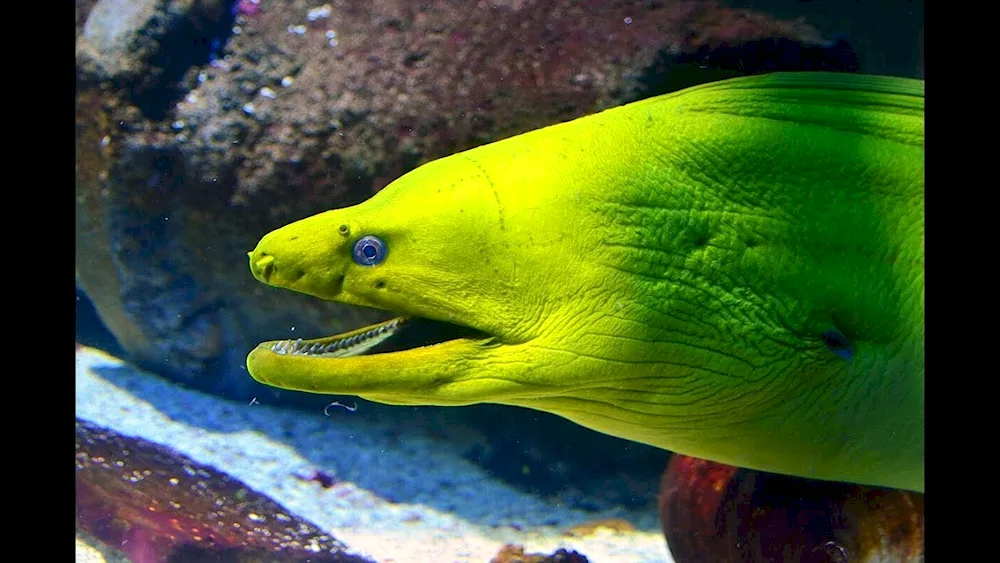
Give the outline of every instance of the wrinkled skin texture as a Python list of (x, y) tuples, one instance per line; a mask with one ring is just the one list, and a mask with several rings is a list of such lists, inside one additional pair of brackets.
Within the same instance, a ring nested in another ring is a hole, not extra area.
[[(789, 73), (740, 78), (691, 88), (528, 133), (431, 162), (398, 179), (365, 203), (309, 217), (267, 234), (250, 255), (251, 271), (261, 282), (331, 300), (472, 327), (488, 334), (403, 351), (338, 358), (274, 353), (267, 342), (250, 352), (247, 369), (261, 383), (316, 393), (352, 394), (388, 404), (464, 405), (485, 402), (522, 406), (558, 414), (594, 430), (726, 464), (799, 476), (923, 491), (923, 82), (910, 79), (823, 73)], [(351, 256), (355, 240), (367, 234), (382, 237), (389, 253), (377, 266), (358, 266)]]

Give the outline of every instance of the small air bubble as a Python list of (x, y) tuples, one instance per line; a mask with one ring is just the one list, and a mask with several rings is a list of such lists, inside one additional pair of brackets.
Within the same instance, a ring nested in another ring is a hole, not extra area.
[(316, 8), (310, 9), (307, 14), (307, 18), (310, 22), (328, 18), (330, 16), (332, 9), (329, 4), (325, 4)]
[(627, 25), (632, 23), (633, 21), (631, 17), (625, 17), (624, 19), (624, 23), (627, 24)]

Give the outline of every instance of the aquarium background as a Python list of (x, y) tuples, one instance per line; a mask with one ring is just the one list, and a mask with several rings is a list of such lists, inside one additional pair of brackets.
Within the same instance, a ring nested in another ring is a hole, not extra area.
[(656, 94), (727, 77), (779, 70), (830, 70), (923, 77), (923, 2), (644, 1), (554, 0), (465, 1), (76, 0), (77, 559), (144, 561), (489, 561), (509, 544), (531, 552), (601, 561), (671, 561), (657, 515), (657, 495), (668, 452), (598, 434), (546, 413), (489, 405), (459, 408), (389, 407), (350, 397), (317, 397), (260, 386), (245, 371), (245, 354), (260, 340), (335, 333), (386, 318), (381, 312), (350, 308), (267, 287), (251, 278), (245, 255), (264, 233), (301, 217), (363, 201), (397, 177), (420, 164), (466, 148)]

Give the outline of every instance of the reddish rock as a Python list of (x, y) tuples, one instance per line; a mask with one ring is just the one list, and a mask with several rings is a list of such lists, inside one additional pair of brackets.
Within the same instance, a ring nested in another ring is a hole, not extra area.
[(726, 562), (854, 563), (884, 561), (923, 562), (924, 520), (923, 495), (918, 493), (798, 478), (743, 469), (676, 454), (669, 461), (661, 483), (660, 507), (661, 521), (669, 550), (677, 563)]
[(76, 420), (76, 517), (77, 527), (112, 547), (122, 550), (134, 563), (160, 563), (170, 561), (226, 561), (323, 562), (366, 563), (367, 559), (346, 553), (342, 544), (311, 524), (291, 514), (280, 505), (214, 468), (199, 464), (165, 447)]

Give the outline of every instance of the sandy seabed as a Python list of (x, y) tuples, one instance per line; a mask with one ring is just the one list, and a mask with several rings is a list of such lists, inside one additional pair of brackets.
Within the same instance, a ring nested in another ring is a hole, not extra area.
[[(527, 552), (551, 553), (560, 547), (580, 552), (592, 562), (672, 563), (654, 512), (628, 513), (620, 510), (595, 513), (570, 509), (523, 492), (493, 478), (476, 465), (462, 458), (458, 450), (412, 426), (402, 429), (352, 416), (346, 409), (314, 413), (234, 402), (180, 387), (94, 349), (79, 348), (76, 357), (76, 417), (130, 436), (165, 445), (201, 463), (219, 468), (345, 543), (354, 552), (381, 562), (488, 562), (505, 543), (522, 544)], [(584, 537), (567, 534), (568, 528), (606, 518), (627, 518), (638, 530), (623, 533), (602, 528)], [(94, 540), (83, 535), (77, 539), (77, 562), (118, 561), (105, 549), (93, 549)], [(304, 477), (320, 469), (336, 477), (338, 484), (327, 489)]]

